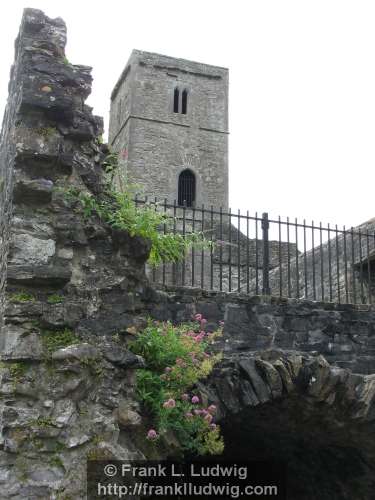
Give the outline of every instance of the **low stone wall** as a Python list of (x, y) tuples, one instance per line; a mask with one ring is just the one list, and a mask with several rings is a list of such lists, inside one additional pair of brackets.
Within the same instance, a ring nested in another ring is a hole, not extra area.
[(267, 349), (280, 349), (323, 354), (330, 363), (342, 367), (349, 368), (354, 372), (367, 374), (375, 373), (375, 308), (371, 306), (326, 303), (262, 296), (248, 296), (243, 294), (206, 292), (197, 289), (175, 288), (161, 293), (157, 303), (153, 304), (151, 310), (152, 316), (158, 319), (180, 321), (189, 320), (194, 312), (201, 312), (214, 327), (221, 319), (225, 320), (224, 336), (219, 346), (228, 354)]

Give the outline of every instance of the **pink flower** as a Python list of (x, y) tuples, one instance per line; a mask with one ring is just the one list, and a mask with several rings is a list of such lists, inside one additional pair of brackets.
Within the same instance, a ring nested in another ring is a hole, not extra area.
[(207, 409), (210, 414), (212, 414), (212, 415), (216, 413), (216, 409), (217, 409), (215, 405), (210, 405)]
[(197, 321), (201, 321), (203, 318), (202, 314), (198, 314), (200, 313), (194, 315), (196, 316), (193, 318)]
[(223, 322), (225, 321), (219, 321), (219, 326), (223, 327), (225, 323)]
[(213, 416), (211, 414), (207, 413), (204, 417), (205, 420), (209, 423), (211, 423), (213, 419)]
[(183, 394), (182, 394), (181, 398), (183, 401), (187, 401), (189, 399), (189, 395), (185, 393)]
[(174, 399), (170, 399), (165, 402), (164, 401), (163, 407), (166, 408), (174, 408), (176, 405), (176, 403)]
[(207, 324), (207, 320), (204, 318), (203, 317), (200, 321), (201, 325), (201, 327), (206, 324)]
[(194, 414), (198, 416), (202, 414), (202, 410), (198, 409), (195, 409), (194, 412)]
[(217, 426), (215, 423), (211, 423), (210, 426), (211, 430), (215, 430)]
[(150, 429), (147, 434), (147, 439), (152, 440), (154, 440), (158, 438), (158, 434), (157, 433), (154, 429)]
[(166, 371), (167, 373), (172, 371), (172, 368), (170, 367), (166, 367), (165, 369), (165, 373)]
[(195, 396), (192, 397), (191, 402), (194, 404), (198, 404), (200, 402), (199, 397), (195, 395)]
[(188, 418), (188, 419), (193, 418), (193, 414), (191, 412), (187, 412), (186, 414), (185, 412), (185, 417)]

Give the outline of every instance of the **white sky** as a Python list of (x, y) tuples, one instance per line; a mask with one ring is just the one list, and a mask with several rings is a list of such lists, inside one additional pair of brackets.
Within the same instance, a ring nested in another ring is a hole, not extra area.
[(269, 211), (271, 216), (281, 215), (354, 226), (375, 216), (374, 196), (375, 132), (375, 2), (362, 0), (236, 0), (231, 2), (219, 0), (191, 0), (187, 2), (164, 0), (91, 1), (13, 0), (2, 2), (0, 24), (0, 115), (6, 100), (9, 71), (13, 58), (13, 46), (24, 7), (40, 8), (51, 17), (61, 16), (66, 22), (68, 27), (67, 57), (73, 63), (93, 66), (93, 92), (88, 101), (95, 113), (104, 116), (107, 127), (110, 93), (133, 48), (224, 66), (230, 68), (230, 162), (229, 167), (230, 189), (230, 204), (234, 210)]

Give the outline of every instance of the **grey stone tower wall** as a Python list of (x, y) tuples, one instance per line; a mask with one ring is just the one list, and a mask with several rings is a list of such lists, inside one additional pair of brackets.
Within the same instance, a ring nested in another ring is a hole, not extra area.
[[(120, 161), (129, 183), (138, 185), (145, 195), (173, 201), (178, 198), (178, 176), (183, 169), (189, 168), (195, 173), (197, 181), (196, 204), (210, 206), (228, 208), (228, 73), (227, 69), (135, 50), (132, 55), (112, 94), (109, 134), (109, 141), (115, 151), (120, 152)], [(186, 115), (173, 112), (173, 94), (175, 87), (188, 90), (188, 109)]]

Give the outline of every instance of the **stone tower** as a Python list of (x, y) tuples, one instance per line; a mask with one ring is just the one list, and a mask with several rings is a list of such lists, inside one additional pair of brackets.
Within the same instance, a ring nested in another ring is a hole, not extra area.
[(201, 205), (228, 208), (228, 69), (141, 51), (134, 50), (111, 95), (109, 142), (113, 150), (119, 152), (120, 164), (128, 183), (137, 185), (143, 194), (161, 200), (165, 198), (170, 202), (176, 201), (180, 205), (201, 207)]

